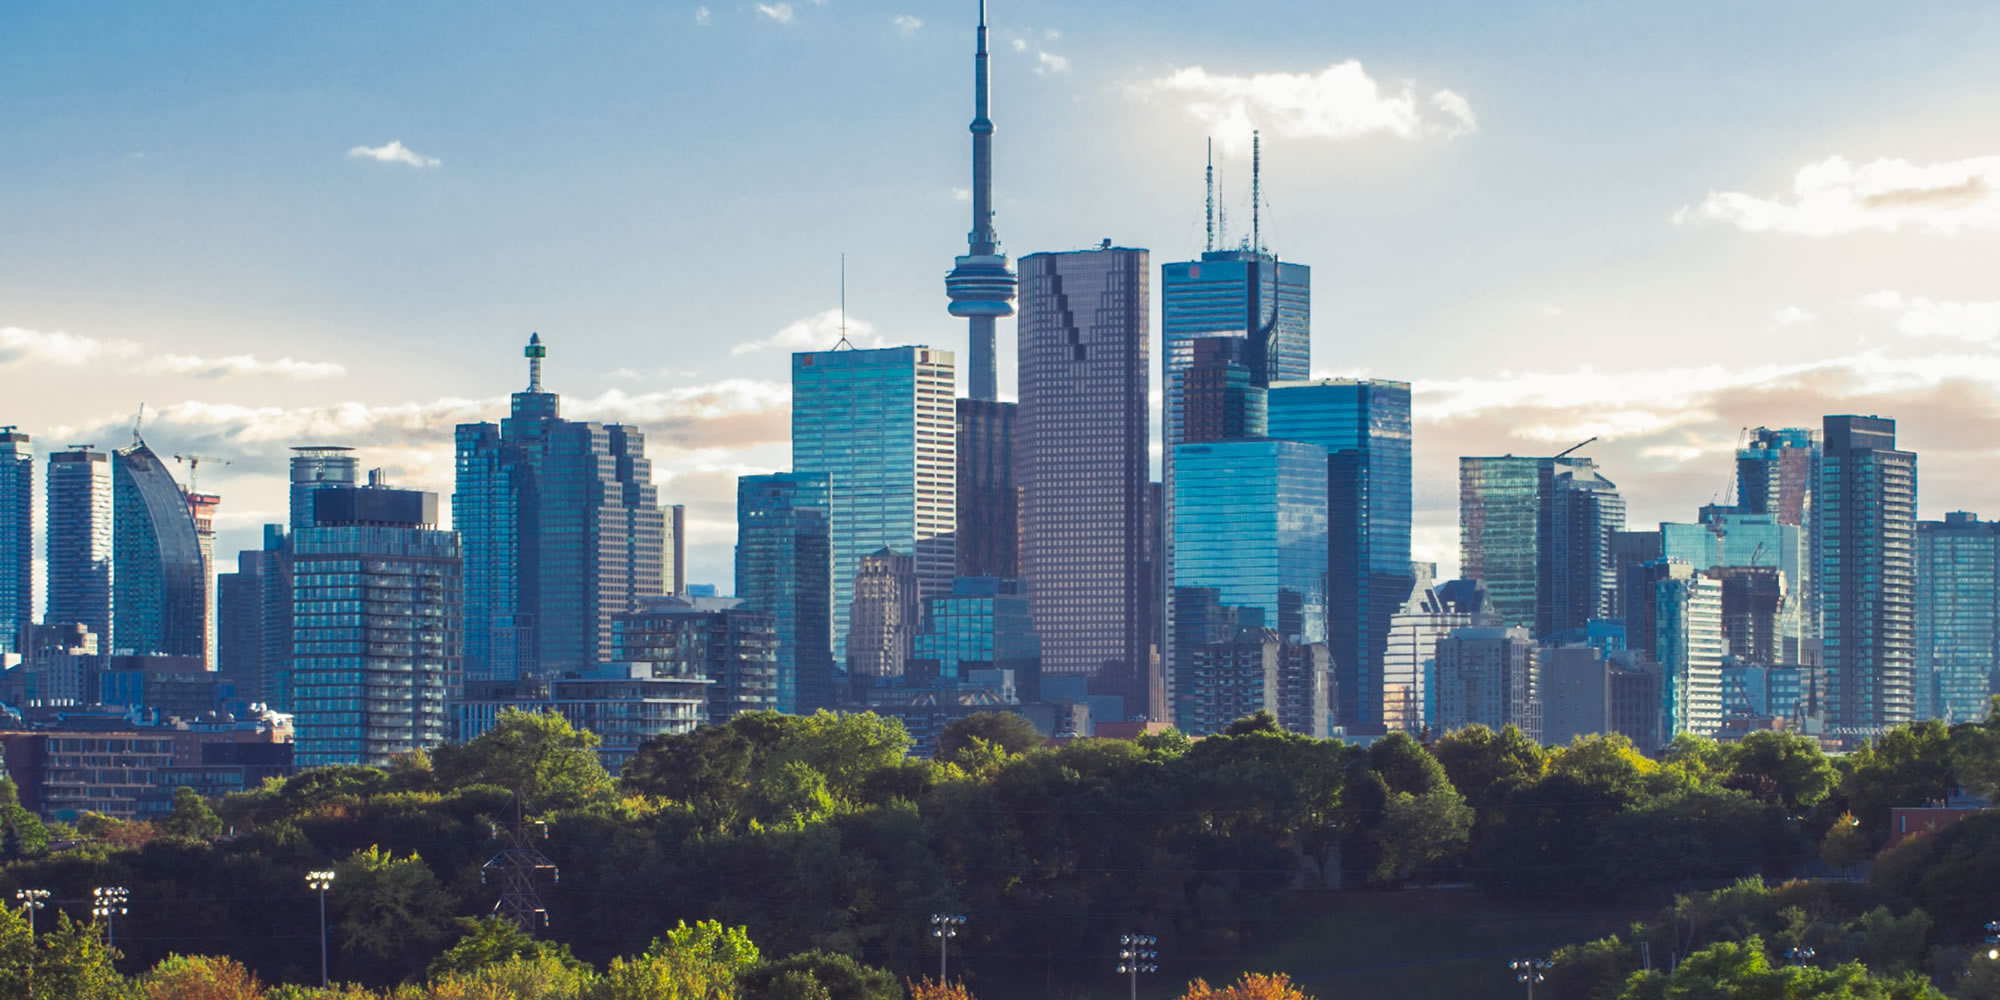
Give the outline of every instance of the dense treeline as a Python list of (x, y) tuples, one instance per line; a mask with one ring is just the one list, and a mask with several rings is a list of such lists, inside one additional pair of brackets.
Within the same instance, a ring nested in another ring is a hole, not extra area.
[[(1836, 762), (1803, 737), (1763, 732), (1731, 746), (1685, 737), (1655, 761), (1613, 736), (1545, 750), (1513, 730), (1462, 729), (1426, 745), (1399, 735), (1362, 747), (1283, 734), (1264, 716), (1194, 744), (1173, 733), (1044, 749), (1015, 716), (975, 716), (944, 737), (944, 760), (909, 760), (899, 724), (870, 715), (750, 716), (649, 744), (615, 781), (596, 764), (593, 738), (553, 716), (511, 715), (480, 740), (376, 768), (321, 768), (209, 806), (190, 796), (159, 826), (92, 820), (85, 846), (49, 853), (49, 832), (17, 806), (0, 805), (7, 855), (0, 899), (25, 886), (52, 890), (52, 908), (85, 917), (91, 886), (125, 885), (132, 910), (116, 927), (126, 970), (149, 968), (170, 954), (230, 955), (266, 982), (317, 981), (319, 915), (303, 873), (330, 865), (338, 874), (328, 898), (335, 977), (373, 986), (425, 981), (446, 949), (472, 936), (458, 918), (490, 913), (498, 890), (479, 871), (498, 849), (492, 830), (521, 814), (549, 824), (539, 848), (561, 867), (561, 880), (539, 886), (551, 920), (542, 937), (595, 970), (648, 953), (678, 925), (742, 927), (766, 956), (838, 956), (891, 982), (936, 969), (931, 913), (967, 913), (951, 969), (987, 995), (1074, 994), (1105, 979), (1113, 939), (1134, 929), (1159, 936), (1168, 974), (1225, 973), (1286, 932), (1281, 905), (1298, 892), (1389, 889), (1414, 882), (1470, 881), (1496, 899), (1657, 904), (1740, 880), (1848, 871), (1888, 838), (1889, 807), (1938, 800), (1959, 787), (1987, 790), (2000, 770), (2000, 725), (1910, 726)], [(2000, 884), (2000, 853), (1969, 842), (1946, 883), (1908, 859), (1987, 827), (1971, 821), (1901, 848), (1877, 865), (1870, 906), (1824, 919), (1858, 921), (1879, 905), (1897, 919), (1925, 912), (1924, 958), (1975, 941)], [(1581, 998), (1639, 968), (1620, 951)], [(1758, 925), (1709, 942), (1778, 941), (1777, 931)]]

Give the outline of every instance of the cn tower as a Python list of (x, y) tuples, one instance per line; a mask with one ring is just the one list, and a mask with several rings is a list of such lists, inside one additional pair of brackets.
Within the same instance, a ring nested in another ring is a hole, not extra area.
[(1017, 281), (994, 233), (991, 191), (993, 123), (989, 117), (989, 65), (985, 2), (980, 1), (975, 62), (975, 115), (970, 127), (973, 143), (972, 228), (968, 236), (968, 254), (955, 258), (956, 267), (945, 277), (951, 315), (969, 319), (968, 397), (975, 400), (997, 400), (995, 319), (1013, 315)]

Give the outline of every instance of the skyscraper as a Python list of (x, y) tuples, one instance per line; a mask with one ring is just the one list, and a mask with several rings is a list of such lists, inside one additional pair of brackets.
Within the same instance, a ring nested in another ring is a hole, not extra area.
[(1940, 718), (1953, 723), (1984, 720), (2000, 666), (2000, 523), (1983, 521), (1970, 512), (1950, 512), (1942, 522), (1917, 522), (1914, 713), (1917, 720)]
[[(1744, 664), (1800, 663), (1801, 643), (1806, 636), (1806, 590), (1811, 568), (1810, 547), (1800, 528), (1768, 513), (1714, 514), (1708, 521), (1698, 524), (1663, 523), (1660, 527), (1663, 556), (1688, 561), (1695, 571), (1735, 571), (1729, 575), (1731, 597), (1773, 599), (1767, 623), (1773, 633), (1769, 649), (1762, 653), (1754, 639), (1749, 650), (1740, 649), (1743, 634), (1735, 623), (1729, 629), (1738, 641), (1732, 641), (1730, 652)], [(1754, 612), (1747, 603), (1725, 599), (1741, 613)], [(1768, 581), (1757, 581), (1757, 573), (1768, 574)], [(1753, 590), (1770, 592), (1760, 597), (1749, 592)], [(1738, 617), (1725, 612), (1726, 620)]]
[(770, 711), (777, 707), (776, 635), (771, 614), (746, 608), (733, 598), (669, 596), (646, 599), (637, 609), (614, 616), (614, 654), (616, 661), (652, 664), (655, 677), (700, 677), (708, 680), (706, 721), (721, 724), (745, 712)]
[(1012, 315), (1015, 283), (993, 225), (992, 196), (992, 136), (995, 128), (989, 116), (989, 64), (984, 0), (980, 2), (975, 61), (975, 116), (971, 123), (973, 166), (971, 193), (972, 229), (968, 235), (968, 253), (955, 259), (955, 268), (945, 277), (951, 315), (969, 319), (968, 396), (976, 401), (998, 399), (995, 334), (995, 319)]
[(1019, 325), (1020, 406), (1016, 448), (1017, 476), (1022, 492), (1022, 575), (1028, 584), (1045, 675), (1110, 673), (1124, 690), (1131, 714), (1144, 711), (1152, 631), (1147, 600), (1145, 510), (1149, 481), (1148, 251), (1107, 247), (1090, 251), (1034, 254), (1022, 259), (1022, 315)]
[(1436, 642), (1436, 732), (1444, 733), (1477, 724), (1497, 730), (1512, 723), (1531, 739), (1540, 739), (1539, 646), (1523, 627), (1465, 627)]
[(1304, 380), (1310, 376), (1310, 268), (1301, 264), (1282, 262), (1259, 246), (1247, 245), (1240, 249), (1216, 249), (1212, 241), (1198, 260), (1162, 265), (1162, 359), (1161, 363), (1163, 467), (1162, 495), (1167, 505), (1162, 524), (1163, 543), (1160, 561), (1162, 601), (1167, 622), (1159, 631), (1168, 648), (1162, 650), (1162, 661), (1170, 672), (1173, 664), (1175, 551), (1177, 445), (1191, 441), (1186, 433), (1185, 373), (1194, 361), (1194, 342), (1215, 336), (1246, 340), (1243, 350), (1234, 353), (1249, 370), (1251, 385), (1265, 388), (1276, 382)]
[[(1175, 600), (1205, 601), (1193, 591), (1215, 590), (1214, 605), (1226, 609), (1234, 628), (1272, 628), (1282, 640), (1303, 644), (1325, 643), (1326, 461), (1323, 448), (1279, 439), (1180, 445), (1176, 450), (1182, 473), (1175, 482)], [(1193, 707), (1192, 647), (1216, 641), (1210, 623), (1176, 620), (1168, 685), (1177, 720)]]
[(1435, 564), (1412, 564), (1416, 580), (1410, 597), (1391, 619), (1383, 670), (1382, 726), (1386, 731), (1417, 735), (1436, 718), (1436, 644), (1457, 628), (1491, 624), (1486, 593), (1477, 580), (1458, 580), (1434, 584)]
[(1039, 698), (1040, 648), (1023, 582), (990, 577), (962, 577), (955, 580), (952, 595), (927, 599), (926, 629), (916, 637), (913, 670), (919, 665), (945, 686), (968, 684), (977, 671), (1012, 671), (1013, 688), (1022, 701), (1032, 702)]
[(885, 547), (861, 560), (855, 578), (849, 616), (850, 632), (847, 647), (847, 668), (850, 679), (858, 689), (882, 679), (900, 679), (906, 673), (922, 623), (922, 601), (913, 558)]
[(1325, 448), (1328, 458), (1328, 556), (1327, 567), (1328, 643), (1337, 677), (1336, 722), (1354, 732), (1382, 732), (1384, 661), (1391, 619), (1411, 596), (1412, 434), (1409, 384), (1378, 380), (1325, 380), (1273, 385), (1269, 393), (1270, 437), (1309, 443)]
[(1262, 373), (1254, 368), (1258, 354), (1248, 339), (1228, 337), (1203, 337), (1192, 342), (1192, 359), (1183, 373), (1183, 444), (1269, 437), (1269, 390), (1262, 382)]
[(580, 668), (611, 660), (611, 616), (635, 607), (643, 598), (662, 595), (668, 586), (666, 513), (659, 505), (641, 432), (630, 426), (561, 419), (557, 394), (542, 391), (540, 366), (547, 350), (534, 334), (524, 353), (530, 364), (529, 388), (512, 396), (511, 416), (498, 426), (484, 423), (458, 425), (453, 519), (465, 550), (467, 677), (497, 680)]
[(963, 398), (957, 399), (957, 576), (1015, 578), (1020, 577), (1020, 495), (1015, 469), (1016, 403)]
[(206, 657), (208, 634), (208, 589), (201, 542), (188, 498), (157, 455), (141, 440), (114, 453), (112, 459), (113, 620), (110, 646), (113, 653)]
[(776, 708), (785, 713), (808, 713), (834, 705), (834, 667), (832, 655), (832, 559), (829, 534), (830, 492), (826, 476), (817, 474), (773, 474), (738, 478), (738, 526), (735, 560), (736, 592), (746, 609), (772, 615), (776, 638)]
[(1584, 626), (1591, 618), (1612, 618), (1618, 595), (1613, 540), (1624, 528), (1624, 504), (1614, 485), (1598, 472), (1592, 459), (1562, 455), (1551, 457), (1465, 457), (1460, 460), (1461, 573), (1484, 584), (1503, 623), (1532, 627), (1540, 637)]
[(1760, 427), (1750, 431), (1744, 447), (1738, 451), (1736, 462), (1737, 505), (1740, 513), (1773, 515), (1782, 523), (1795, 526), (1806, 526), (1818, 480), (1821, 451), (1818, 431), (1808, 428), (1773, 429)]
[(1640, 615), (1637, 629), (1628, 621), (1627, 644), (1660, 665), (1661, 735), (1667, 740), (1686, 732), (1714, 738), (1722, 726), (1722, 672), (1725, 649), (1722, 607), (1723, 583), (1697, 571), (1682, 559), (1662, 558), (1644, 566), (1653, 603), (1648, 614)]
[(947, 595), (955, 572), (956, 488), (954, 361), (952, 354), (915, 345), (880, 349), (804, 352), (793, 355), (792, 444), (793, 472), (826, 476), (830, 492), (835, 662), (845, 662), (848, 621), (855, 576), (863, 558), (884, 547), (915, 555), (917, 576), (924, 595)]
[(1825, 417), (1821, 482), (1815, 510), (1819, 547), (1824, 665), (1826, 669), (1828, 720), (1834, 726), (1865, 732), (1910, 721), (1914, 717), (1917, 455), (1895, 448), (1895, 421), (1874, 416), (1832, 415)]
[(293, 448), (289, 464), (290, 493), (289, 498), (289, 527), (295, 529), (313, 526), (314, 508), (312, 498), (314, 491), (325, 488), (352, 487), (359, 482), (359, 463), (349, 446), (305, 446)]
[(302, 768), (342, 764), (381, 765), (397, 754), (436, 747), (446, 738), (446, 701), (462, 681), (463, 600), (462, 559), (456, 533), (438, 529), (438, 499), (435, 493), (390, 488), (373, 481), (367, 487), (333, 486), (313, 492), (313, 523), (292, 533), (294, 651), (291, 665), (297, 736), (296, 762)]
[(29, 654), (34, 611), (33, 532), (34, 463), (30, 436), (8, 425), (0, 428), (0, 653)]
[[(216, 512), (221, 504), (221, 497), (215, 494), (190, 491), (184, 493), (190, 517), (195, 527), (202, 568), (201, 577), (204, 589), (202, 615), (204, 632), (203, 649), (204, 662), (212, 671), (217, 665), (217, 605), (214, 551)], [(190, 473), (192, 487), (193, 470), (191, 466)]]
[(84, 625), (96, 637), (102, 655), (110, 655), (113, 588), (113, 480), (110, 455), (85, 446), (50, 454), (47, 473), (47, 569), (49, 590), (44, 620), (48, 624), (75, 623)]

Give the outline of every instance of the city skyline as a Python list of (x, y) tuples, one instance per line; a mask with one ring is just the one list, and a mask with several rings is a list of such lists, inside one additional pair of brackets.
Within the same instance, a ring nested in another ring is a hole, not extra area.
[[(613, 8), (538, 54), (547, 11), (468, 26), (446, 12), (384, 12), (375, 31), (297, 32), (320, 14), (234, 11), (198, 27), (134, 7), (124, 19), (29, 5), (1, 45), (0, 130), (43, 156), (0, 164), (0, 214), (22, 238), (0, 252), (0, 371), (22, 388), (11, 416), (45, 457), (73, 443), (122, 444), (142, 399), (147, 438), (161, 454), (218, 455), (201, 488), (223, 496), (217, 545), (224, 562), (284, 511), (286, 449), (315, 443), (364, 446), (409, 487), (449, 492), (451, 425), (503, 414), (519, 338), (538, 328), (556, 345), (576, 418), (637, 423), (655, 444), (661, 499), (690, 505), (690, 580), (729, 586), (735, 475), (786, 469), (786, 353), (834, 341), (837, 253), (853, 256), (851, 335), (858, 345), (921, 344), (961, 353), (961, 326), (937, 308), (943, 250), (964, 224), (966, 73), (974, 4), (909, 6), (799, 3), (784, 20), (749, 7)], [(1632, 524), (1679, 520), (1722, 491), (1739, 427), (1815, 425), (1828, 412), (1890, 415), (1927, 462), (1920, 518), (2000, 507), (1981, 473), (2000, 385), (1993, 286), (1977, 265), (1996, 240), (1989, 133), (1993, 15), (1953, 3), (1805, 20), (1771, 9), (1540, 15), (1458, 8), (1445, 20), (1268, 2), (1224, 25), (1198, 8), (1003, 4), (992, 8), (997, 222), (1013, 258), (1118, 237), (1166, 262), (1201, 248), (1203, 139), (1214, 135), (1232, 237), (1244, 229), (1248, 126), (1264, 129), (1264, 244), (1318, 270), (1312, 372), (1413, 382), (1416, 558), (1455, 563), (1454, 459), (1463, 454), (1550, 454), (1596, 433), (1590, 453), (1630, 500)], [(1032, 167), (1089, 138), (1106, 154), (1059, 185)], [(492, 67), (423, 47), (447, 29), (506, 54)], [(793, 268), (746, 296), (741, 260), (780, 252)], [(813, 74), (820, 89), (796, 109), (774, 101), (792, 72)], [(203, 54), (297, 36), (256, 60), (201, 59)], [(1013, 323), (1001, 322), (1001, 395), (1011, 399)], [(836, 153), (801, 166), (777, 153), (803, 139)], [(1702, 86), (1687, 88), (1687, 42), (1699, 36)], [(742, 85), (712, 110), (673, 100)], [(1564, 71), (1591, 73), (1594, 93), (1578, 93)], [(209, 67), (163, 76), (164, 57)]]

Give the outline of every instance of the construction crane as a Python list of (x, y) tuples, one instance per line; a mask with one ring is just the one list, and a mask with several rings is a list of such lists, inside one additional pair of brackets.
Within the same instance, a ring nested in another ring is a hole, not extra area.
[(1739, 489), (1738, 470), (1736, 457), (1746, 450), (1751, 429), (1743, 426), (1740, 430), (1738, 440), (1729, 465), (1729, 473), (1724, 490), (1719, 496), (1712, 498), (1712, 502), (1718, 505), (1731, 505), (1741, 509), (1741, 499), (1738, 493)]
[(1552, 457), (1558, 459), (1562, 458), (1599, 440), (1598, 436), (1594, 436), (1569, 448)]
[(141, 430), (145, 409), (145, 404), (141, 402), (134, 421), (132, 434), (134, 446), (142, 444)]
[(198, 492), (198, 467), (204, 462), (218, 463), (225, 466), (232, 464), (230, 460), (209, 456), (190, 454), (185, 456), (176, 454), (172, 458), (178, 463), (186, 463), (189, 468), (189, 492)]

